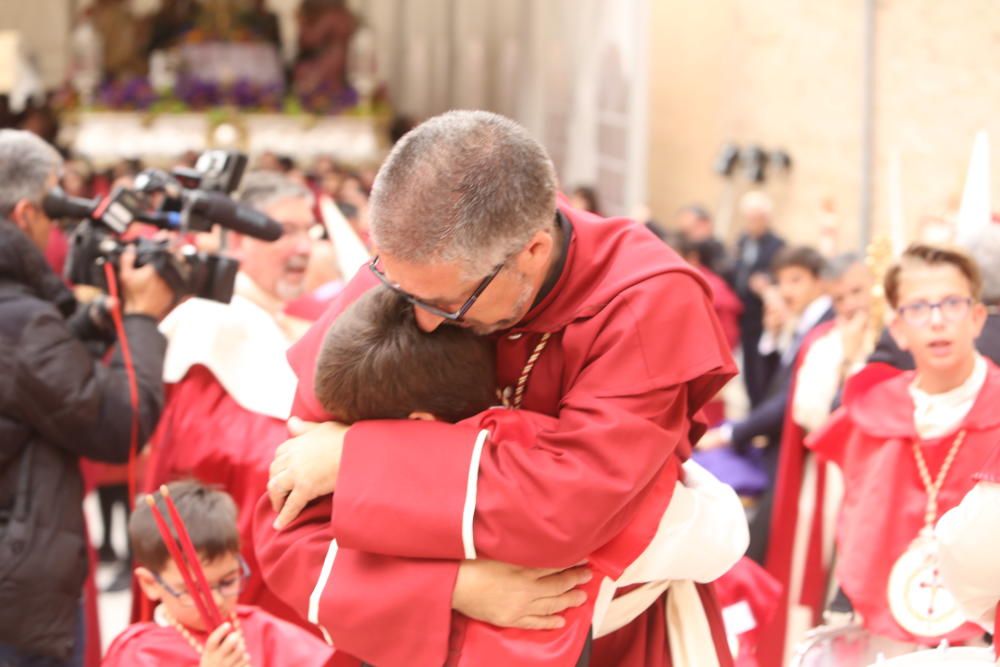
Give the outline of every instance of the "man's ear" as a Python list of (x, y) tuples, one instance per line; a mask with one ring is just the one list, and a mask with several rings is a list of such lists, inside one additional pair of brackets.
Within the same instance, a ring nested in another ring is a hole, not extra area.
[(555, 249), (555, 239), (550, 229), (544, 229), (536, 232), (528, 243), (518, 255), (515, 260), (519, 270), (523, 273), (532, 274), (537, 267), (543, 266)]
[(32, 221), (37, 213), (34, 209), (35, 205), (27, 199), (21, 199), (15, 204), (8, 217), (21, 231), (27, 232)]
[(134, 571), (138, 582), (144, 594), (150, 599), (154, 601), (158, 601), (162, 599), (163, 595), (163, 589), (156, 580), (152, 572), (144, 567), (137, 567)]
[(437, 421), (435, 416), (427, 412), (416, 411), (409, 414), (408, 419), (414, 420), (433, 421)]

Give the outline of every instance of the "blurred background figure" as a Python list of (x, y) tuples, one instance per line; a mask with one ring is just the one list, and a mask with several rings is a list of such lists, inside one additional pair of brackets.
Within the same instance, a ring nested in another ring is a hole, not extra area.
[(569, 197), (571, 204), (576, 208), (600, 215), (601, 211), (598, 196), (596, 189), (592, 186), (583, 185), (574, 188)]
[[(762, 401), (767, 388), (768, 371), (765, 361), (758, 349), (761, 338), (764, 332), (765, 294), (773, 279), (771, 269), (776, 255), (786, 244), (772, 229), (773, 204), (768, 196), (756, 190), (744, 195), (740, 202), (739, 212), (743, 227), (736, 248), (733, 273), (734, 287), (744, 307), (741, 325), (742, 374), (751, 406), (755, 406)], [(775, 314), (781, 307), (776, 305), (772, 310)]]

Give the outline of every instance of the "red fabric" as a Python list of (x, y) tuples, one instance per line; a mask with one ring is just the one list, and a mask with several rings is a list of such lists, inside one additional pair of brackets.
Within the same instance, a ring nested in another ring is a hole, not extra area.
[(53, 225), (50, 234), (44, 253), (46, 260), (49, 265), (57, 275), (62, 276), (69, 249), (68, 240), (60, 227)]
[(780, 583), (763, 568), (749, 558), (744, 557), (728, 572), (712, 584), (723, 609), (741, 603), (748, 604), (757, 626), (738, 635), (739, 653), (736, 659), (736, 667), (758, 667), (761, 663), (758, 657), (761, 642), (765, 641), (762, 636), (762, 630), (778, 611), (782, 600), (783, 589)]
[(322, 285), (310, 292), (288, 303), (284, 309), (285, 314), (309, 321), (315, 321), (324, 314), (331, 306), (344, 287), (344, 282), (337, 280)]
[[(967, 623), (945, 637), (916, 637), (896, 624), (888, 608), (886, 589), (891, 567), (923, 528), (926, 496), (912, 451), (912, 443), (917, 437), (913, 421), (913, 404), (907, 388), (915, 376), (911, 371), (862, 389), (847, 392), (848, 399), (825, 428), (808, 439), (806, 444), (825, 460), (836, 462), (844, 472), (845, 496), (837, 530), (838, 562), (834, 576), (871, 633), (904, 642), (934, 645), (945, 639), (954, 644), (982, 634), (977, 625)], [(942, 487), (939, 498), (939, 516), (956, 506), (974, 485), (974, 475), (982, 469), (982, 462), (995, 452), (1000, 433), (1000, 370), (990, 362), (986, 382), (961, 427), (966, 431), (965, 440)], [(953, 434), (920, 442), (932, 477), (936, 476), (957, 435)]]
[[(253, 667), (334, 667), (333, 649), (304, 630), (253, 607), (240, 606), (237, 611), (237, 616)], [(159, 626), (151, 622), (132, 625), (114, 640), (103, 663), (103, 667), (161, 667), (167, 665), (171, 667), (198, 667), (201, 658), (175, 628)], [(191, 635), (202, 645), (207, 638), (206, 633), (190, 630)]]
[[(710, 294), (702, 278), (642, 227), (626, 220), (604, 220), (560, 205), (574, 229), (565, 268), (553, 291), (514, 329), (497, 339), (500, 383), (513, 385), (542, 332), (554, 333), (528, 381), (524, 408), (558, 418), (557, 429), (530, 442), (493, 442), (480, 460), (474, 532), (478, 555), (526, 565), (569, 566), (581, 561), (622, 531), (637, 512), (643, 492), (671, 457), (685, 457), (705, 428), (693, 416), (735, 372), (726, 340), (709, 302)], [(457, 562), (464, 556), (460, 532), (473, 441), (466, 427), (422, 422), (375, 422), (356, 425), (348, 432), (332, 516), (340, 544), (328, 589), (354, 601), (350, 614), (336, 614), (324, 596), (318, 618), (331, 635), (347, 637), (354, 646), (340, 645), (378, 665), (440, 665), (445, 659), (451, 623), (450, 603)], [(288, 357), (300, 380), (294, 413), (309, 420), (327, 418), (312, 393), (314, 360), (328, 326), (340, 312), (377, 281), (363, 268), (327, 313), (291, 350)], [(258, 525), (258, 551), (270, 581), (292, 582), (288, 567), (301, 567), (330, 545), (270, 535), (266, 519)], [(390, 597), (356, 594), (356, 584), (374, 571), (395, 584)], [(422, 636), (410, 650), (382, 639), (386, 626), (408, 637)], [(306, 607), (310, 590), (288, 591), (298, 608)], [(438, 560), (433, 562), (378, 557), (379, 553)], [(364, 564), (345, 577), (351, 561)], [(354, 549), (368, 553), (344, 559)]]
[(237, 505), (242, 554), (252, 572), (239, 601), (244, 604), (253, 604), (281, 618), (300, 623), (301, 619), (264, 585), (252, 544), (253, 515), (257, 499), (265, 492), (269, 468), (275, 450), (289, 435), (284, 421), (248, 411), (237, 404), (207, 368), (195, 365), (179, 383), (167, 385), (165, 407), (152, 441), (152, 452), (144, 486), (144, 492), (151, 492), (166, 482), (193, 477), (205, 483), (219, 486), (232, 496)]
[(997, 448), (995, 452), (991, 455), (983, 467), (973, 478), (977, 481), (985, 481), (997, 484), (1000, 484), (1000, 448)]
[(1000, 660), (1000, 605), (999, 603), (995, 611), (995, 624), (993, 633), (994, 647), (994, 654), (997, 659)]
[(743, 313), (744, 307), (738, 296), (726, 282), (725, 280), (706, 267), (700, 267), (700, 271), (708, 286), (712, 295), (713, 306), (727, 341), (732, 350), (740, 343), (740, 319)]
[[(595, 600), (603, 577), (615, 579), (637, 558), (652, 541), (679, 477), (680, 466), (676, 460), (662, 468), (645, 493), (632, 521), (622, 532), (588, 558), (588, 562), (594, 572), (594, 578), (582, 588), (588, 595), (587, 603), (563, 613), (567, 627), (557, 632), (545, 632), (503, 629), (455, 615), (449, 661), (445, 665), (476, 667), (516, 665), (521, 667), (563, 665), (575, 665), (590, 632)], [(490, 430), (494, 440), (509, 441), (516, 435), (524, 435), (522, 442), (534, 440), (545, 427), (554, 428), (557, 423), (554, 419), (527, 412), (501, 409), (485, 412), (480, 425)], [(465, 630), (454, 627), (467, 624)], [(462, 641), (456, 642), (456, 633)]]
[[(764, 667), (780, 667), (784, 652), (788, 613), (792, 603), (788, 598), (789, 593), (795, 535), (806, 460), (805, 430), (794, 421), (792, 410), (786, 409), (782, 431), (771, 524), (772, 528), (765, 561), (766, 570), (779, 583), (781, 599), (776, 612), (769, 622), (762, 622), (759, 661)], [(788, 394), (790, 403), (796, 392), (796, 380), (801, 363), (811, 346), (834, 328), (835, 323), (831, 321), (816, 326), (804, 339), (797, 355)], [(805, 580), (825, 582), (825, 569), (821, 558), (807, 561), (807, 571), (803, 575)], [(822, 521), (813, 523), (809, 543), (815, 535), (819, 545), (822, 545)], [(817, 488), (816, 500), (821, 512), (822, 497)]]
[(87, 557), (89, 565), (87, 578), (84, 583), (83, 598), (84, 630), (84, 667), (98, 667), (101, 663), (101, 647), (100, 620), (98, 610), (98, 591), (95, 578), (96, 572), (97, 555), (90, 538), (88, 526), (85, 520), (84, 525), (85, 541), (87, 552)]

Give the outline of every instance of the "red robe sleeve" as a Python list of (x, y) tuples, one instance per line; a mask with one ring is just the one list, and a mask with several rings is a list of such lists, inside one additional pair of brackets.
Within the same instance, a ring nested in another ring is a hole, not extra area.
[[(374, 422), (357, 424), (348, 431), (333, 510), (333, 521), (342, 545), (369, 552), (442, 559), (486, 557), (527, 566), (566, 567), (581, 561), (623, 529), (634, 514), (641, 496), (671, 455), (687, 455), (702, 429), (691, 418), (732, 374), (728, 349), (707, 295), (690, 276), (677, 274), (658, 277), (626, 292), (594, 316), (562, 333), (563, 354), (579, 356), (578, 373), (563, 385), (556, 427), (529, 442), (493, 440), (487, 448), (466, 427), (426, 422)], [(399, 488), (420, 490), (431, 495), (419, 502)], [(474, 540), (470, 539), (464, 523), (472, 514)], [(663, 308), (663, 295), (670, 295), (671, 308)]]
[(339, 547), (329, 526), (331, 497), (327, 496), (311, 503), (290, 526), (278, 533), (271, 525), (276, 516), (266, 496), (258, 504), (255, 514), (255, 545), (257, 557), (268, 585), (302, 617), (319, 626), (336, 648), (339, 657), (341, 652), (364, 657), (366, 661), (381, 667), (444, 665), (451, 628), (451, 598), (458, 567), (458, 562), (402, 559), (365, 553)]

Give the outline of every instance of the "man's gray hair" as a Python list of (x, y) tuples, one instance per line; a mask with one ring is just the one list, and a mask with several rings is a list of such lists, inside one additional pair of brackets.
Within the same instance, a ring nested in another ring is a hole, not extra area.
[(45, 194), (50, 176), (59, 169), (62, 159), (58, 152), (50, 145), (33, 133), (21, 130), (3, 129), (0, 133), (0, 215), (8, 216), (18, 202), (25, 199), (39, 204)]
[(277, 201), (283, 200), (304, 198), (309, 200), (311, 205), (314, 198), (312, 191), (305, 185), (288, 177), (283, 174), (271, 171), (258, 170), (249, 172), (243, 177), (237, 196), (238, 201), (255, 209), (260, 210)]
[(500, 115), (482, 111), (451, 111), (422, 123), (399, 140), (378, 172), (372, 191), (370, 214), (373, 240), (379, 251), (411, 263), (458, 262), (469, 277), (486, 275), (490, 269), (521, 249), (537, 231), (553, 226), (556, 207), (556, 179), (554, 166), (543, 148), (521, 126)]
[(992, 305), (1000, 304), (1000, 224), (992, 223), (985, 226), (970, 236), (964, 245), (966, 250), (979, 266), (983, 280), (982, 299), (984, 303)]
[(852, 268), (858, 264), (863, 264), (865, 260), (859, 253), (853, 252), (846, 252), (838, 255), (828, 261), (821, 273), (821, 278), (828, 281), (833, 281), (841, 278)]

